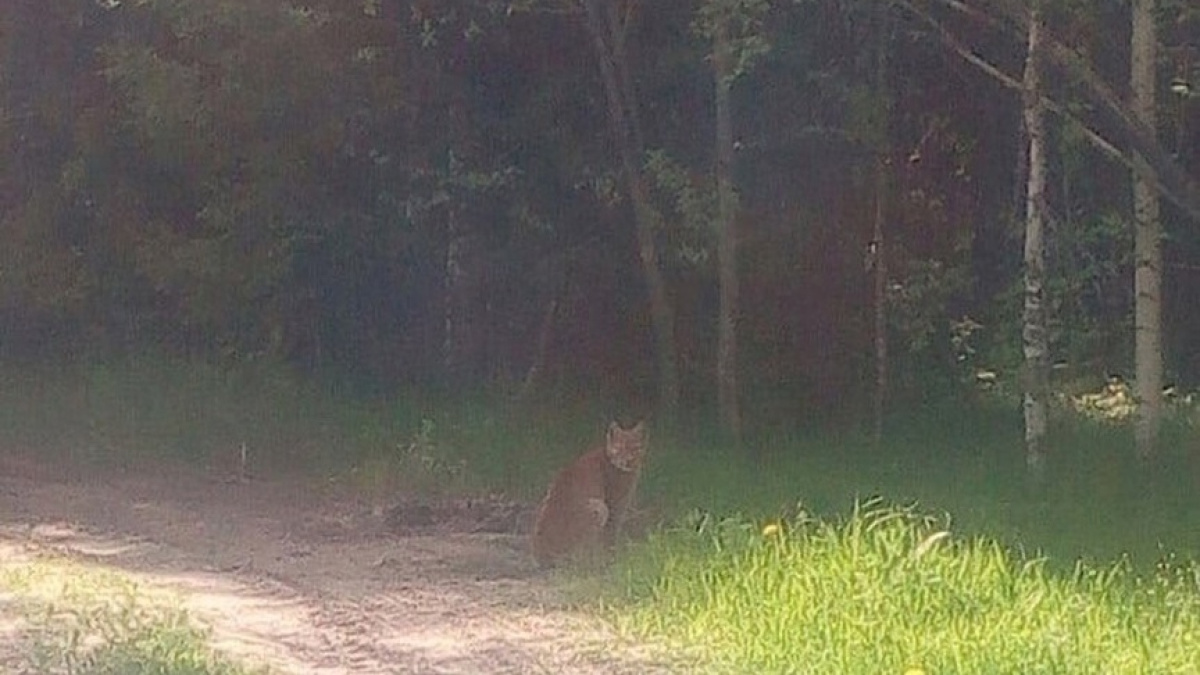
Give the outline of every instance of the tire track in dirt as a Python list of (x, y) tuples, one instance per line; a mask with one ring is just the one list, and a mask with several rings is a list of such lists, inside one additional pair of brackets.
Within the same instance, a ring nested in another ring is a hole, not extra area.
[(415, 673), (437, 675), (553, 673), (596, 675), (673, 672), (669, 666), (646, 650), (621, 644), (598, 622), (566, 612), (553, 585), (535, 571), (520, 540), (506, 535), (461, 535), (399, 537), (388, 533), (368, 505), (314, 495), (310, 485), (275, 483), (227, 484), (178, 468), (155, 473), (93, 472), (71, 474), (26, 461), (17, 462), (0, 451), (0, 555), (55, 553), (114, 568), (140, 582), (174, 591), (193, 615), (212, 628), (214, 646), (244, 661), (269, 665), (274, 672), (315, 675)]

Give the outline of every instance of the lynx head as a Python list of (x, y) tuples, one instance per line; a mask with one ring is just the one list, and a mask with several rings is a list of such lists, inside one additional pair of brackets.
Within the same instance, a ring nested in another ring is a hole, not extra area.
[(623, 428), (615, 421), (609, 425), (606, 436), (605, 454), (610, 463), (619, 470), (625, 472), (633, 472), (639, 468), (645, 451), (646, 443), (646, 434), (644, 428), (644, 422), (640, 422), (628, 430)]

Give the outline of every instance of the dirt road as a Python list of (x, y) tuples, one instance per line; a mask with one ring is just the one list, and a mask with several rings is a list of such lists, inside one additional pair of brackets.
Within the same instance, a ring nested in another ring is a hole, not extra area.
[(390, 532), (370, 506), (302, 483), (223, 482), (201, 472), (177, 467), (138, 472), (67, 469), (0, 453), (0, 558), (50, 551), (112, 567), (142, 583), (164, 586), (179, 594), (191, 614), (212, 628), (216, 647), (247, 663), (268, 665), (273, 672), (318, 675), (403, 673), (453, 675), (548, 673), (580, 674), (665, 673), (671, 670), (634, 646), (621, 644), (600, 624), (565, 610), (552, 580), (534, 569), (519, 536), (441, 533), (433, 536), (401, 536)]

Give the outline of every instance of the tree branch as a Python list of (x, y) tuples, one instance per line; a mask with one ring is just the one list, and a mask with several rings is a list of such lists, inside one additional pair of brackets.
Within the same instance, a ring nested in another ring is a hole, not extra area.
[[(1051, 34), (1046, 33), (1044, 37), (1047, 54), (1055, 64), (1067, 72), (1081, 87), (1088, 100), (1111, 128), (1112, 141), (1056, 104), (1048, 101), (1048, 109), (1078, 125), (1085, 133), (1088, 139), (1107, 154), (1154, 184), (1159, 193), (1195, 220), (1200, 223), (1200, 185), (1171, 155), (1158, 141), (1154, 132), (1139, 121), (1123, 98), (1077, 54)], [(961, 57), (1012, 89), (1014, 79), (971, 51), (935, 18), (907, 0), (892, 0), (933, 28), (947, 45)], [(1004, 21), (1020, 29), (1020, 35), (1013, 35), (1015, 40), (1028, 32), (1028, 19), (1023, 8), (1008, 0), (990, 0)], [(932, 0), (994, 27), (1001, 27), (1001, 21), (992, 15), (958, 0)], [(1141, 166), (1130, 156), (1134, 152), (1146, 162)]]
[[(896, 0), (897, 4), (907, 8), (920, 20), (936, 33), (946, 46), (966, 61), (975, 66), (1008, 88), (1020, 93), (1024, 88), (1023, 83), (972, 51), (947, 29), (930, 16), (922, 12), (905, 0)], [(1136, 169), (1134, 163), (1118, 148), (1048, 95), (1042, 94), (1042, 103), (1048, 111), (1056, 114), (1075, 127), (1097, 148), (1114, 160), (1132, 170)], [(980, 17), (993, 25), (999, 26), (999, 22), (989, 17)], [(944, 0), (949, 4), (962, 5), (952, 0)], [(973, 10), (965, 8), (975, 16), (979, 14)], [(1160, 185), (1160, 191), (1166, 189)]]

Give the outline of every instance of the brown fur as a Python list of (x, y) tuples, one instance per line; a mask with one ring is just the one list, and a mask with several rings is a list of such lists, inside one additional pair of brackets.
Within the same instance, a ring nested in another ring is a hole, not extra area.
[(611, 546), (616, 540), (630, 507), (640, 473), (646, 446), (646, 436), (642, 422), (629, 429), (623, 429), (614, 421), (608, 428), (605, 443), (584, 454), (558, 473), (539, 508), (532, 536), (533, 555), (540, 565), (548, 566), (569, 558), (595, 556), (603, 546)]

